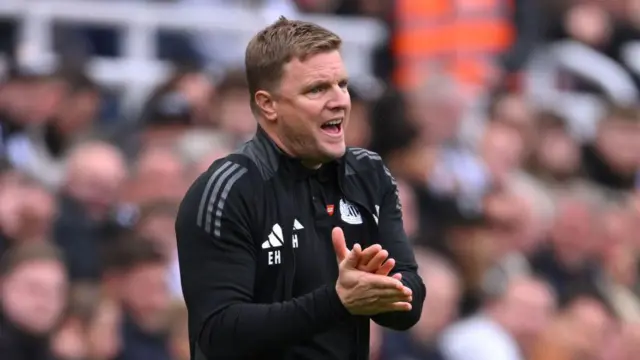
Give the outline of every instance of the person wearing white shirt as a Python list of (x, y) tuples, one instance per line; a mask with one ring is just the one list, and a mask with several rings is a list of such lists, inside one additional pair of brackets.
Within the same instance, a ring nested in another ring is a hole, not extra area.
[(486, 301), (481, 311), (476, 315), (455, 324), (445, 331), (441, 339), (440, 346), (446, 358), (450, 360), (524, 360), (527, 349), (550, 320), (555, 308), (555, 298), (550, 287), (541, 280), (523, 276), (512, 279), (504, 286)]

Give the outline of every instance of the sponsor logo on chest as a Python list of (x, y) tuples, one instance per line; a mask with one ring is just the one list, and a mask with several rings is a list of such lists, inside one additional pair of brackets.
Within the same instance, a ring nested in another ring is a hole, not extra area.
[[(266, 240), (262, 243), (261, 248), (268, 250), (267, 255), (267, 262), (269, 266), (281, 264), (281, 249), (284, 244), (284, 238), (282, 228), (277, 222), (272, 228), (272, 229)], [(293, 233), (291, 243), (292, 248), (298, 248), (299, 244), (298, 239), (298, 230), (304, 229), (304, 226), (296, 219), (294, 219)]]

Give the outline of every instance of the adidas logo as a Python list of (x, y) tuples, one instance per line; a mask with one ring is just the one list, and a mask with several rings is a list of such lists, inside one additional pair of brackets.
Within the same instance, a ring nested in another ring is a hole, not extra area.
[[(263, 250), (264, 249), (275, 248), (283, 246), (284, 243), (283, 238), (283, 234), (282, 229), (280, 225), (276, 223), (273, 227), (271, 232), (268, 236), (268, 240), (264, 241), (261, 246)], [(299, 230), (304, 229), (304, 226), (296, 219), (294, 219), (294, 223), (293, 230)]]
[(266, 249), (280, 247), (283, 245), (283, 235), (281, 226), (279, 224), (275, 224), (272, 229), (271, 233), (268, 236), (268, 240), (262, 243), (262, 249)]

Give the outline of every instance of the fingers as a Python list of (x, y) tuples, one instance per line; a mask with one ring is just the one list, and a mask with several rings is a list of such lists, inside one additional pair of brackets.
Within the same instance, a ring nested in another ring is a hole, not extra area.
[(374, 296), (380, 301), (385, 303), (402, 302), (408, 302), (412, 301), (412, 291), (409, 287), (405, 287), (401, 290), (393, 289), (379, 289), (375, 290)]
[[(377, 251), (367, 262), (363, 257), (360, 262), (359, 270), (371, 273), (376, 273), (387, 259), (389, 255), (387, 251), (380, 248), (381, 250)], [(366, 252), (370, 247), (364, 250)]]
[(365, 281), (368, 288), (375, 289), (390, 289), (403, 290), (404, 286), (401, 281), (395, 278), (387, 276), (372, 274), (366, 274), (369, 276), (364, 276), (361, 281)]
[(395, 260), (391, 258), (390, 258), (375, 271), (375, 274), (380, 275), (387, 276), (395, 266)]
[(401, 273), (397, 273), (393, 275), (392, 278), (396, 279), (400, 281), (402, 280), (402, 275)]
[(396, 302), (383, 307), (385, 308), (379, 312), (383, 312), (404, 311), (411, 311), (412, 307), (411, 303), (407, 302)]
[(353, 247), (352, 251), (348, 251), (348, 255), (344, 261), (340, 263), (342, 265), (349, 269), (357, 269), (358, 264), (362, 254), (362, 249), (360, 245), (356, 243)]
[(382, 246), (378, 244), (375, 244), (370, 246), (363, 250), (362, 256), (359, 265), (359, 269), (361, 269), (365, 266), (382, 250)]
[(335, 227), (332, 231), (332, 241), (335, 253), (337, 257), (338, 263), (340, 263), (346, 259), (349, 253), (349, 251), (346, 245), (346, 242), (344, 234), (341, 228)]

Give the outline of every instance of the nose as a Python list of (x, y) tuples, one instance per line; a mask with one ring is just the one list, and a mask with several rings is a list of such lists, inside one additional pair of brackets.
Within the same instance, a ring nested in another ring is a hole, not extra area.
[(336, 86), (332, 88), (330, 101), (327, 102), (327, 107), (334, 111), (345, 111), (349, 109), (351, 102), (349, 93), (346, 87)]

